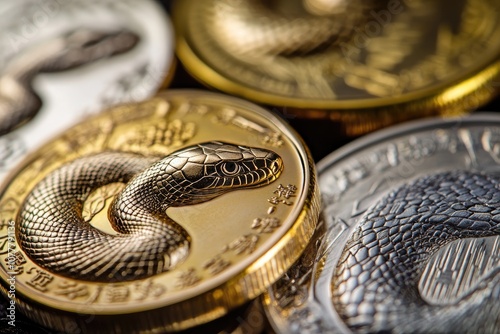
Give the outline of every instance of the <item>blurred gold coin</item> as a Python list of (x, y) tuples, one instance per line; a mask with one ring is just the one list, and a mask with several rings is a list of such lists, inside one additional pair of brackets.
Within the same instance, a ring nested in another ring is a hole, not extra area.
[[(213, 320), (259, 295), (286, 271), (299, 256), (313, 233), (319, 212), (319, 199), (313, 163), (307, 150), (293, 130), (277, 117), (253, 104), (223, 95), (198, 91), (170, 91), (144, 102), (116, 107), (83, 122), (60, 135), (27, 158), (2, 186), (0, 196), (0, 249), (3, 255), (0, 267), (3, 292), (31, 319), (50, 328), (68, 333), (157, 332), (184, 329)], [(15, 281), (15, 291), (11, 291), (11, 278)]]
[(424, 0), (347, 1), (341, 0), (279, 0), (271, 1), (229, 0), (185, 1), (176, 2), (173, 15), (177, 33), (177, 52), (184, 65), (191, 74), (211, 87), (264, 104), (285, 108), (285, 112), (303, 117), (325, 119), (341, 122), (345, 134), (355, 136), (401, 121), (429, 115), (455, 115), (476, 109), (498, 93), (493, 82), (500, 72), (500, 3), (495, 0), (428, 1)]

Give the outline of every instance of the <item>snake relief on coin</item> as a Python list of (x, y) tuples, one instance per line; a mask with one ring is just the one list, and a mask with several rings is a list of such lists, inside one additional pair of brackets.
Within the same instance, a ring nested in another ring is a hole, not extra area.
[(152, 96), (162, 85), (171, 70), (173, 59), (173, 34), (168, 17), (156, 3), (150, 0), (142, 1), (55, 1), (20, 0), (13, 2), (4, 1), (0, 3), (0, 28), (2, 32), (0, 39), (0, 156), (2, 160), (0, 167), (0, 183), (11, 168), (42, 142), (86, 116), (114, 104), (140, 100)]
[[(221, 95), (194, 91), (172, 91), (145, 102), (120, 106), (92, 118), (66, 131), (28, 157), (2, 190), (0, 200), (0, 253), (4, 255), (0, 264), (0, 273), (5, 285), (13, 275), (16, 279), (16, 299), (21, 309), (34, 308), (27, 316), (53, 329), (68, 332), (146, 331), (155, 329), (178, 330), (207, 322), (259, 295), (297, 259), (311, 237), (319, 212), (318, 193), (311, 159), (299, 138), (281, 120), (256, 105)], [(45, 307), (41, 308), (31, 305), (33, 300)]]
[(275, 0), (271, 1), (253, 0), (179, 0), (174, 7), (174, 21), (177, 37), (177, 53), (188, 71), (201, 81), (220, 90), (258, 102), (285, 108), (286, 113), (308, 118), (324, 118), (340, 122), (347, 135), (356, 136), (405, 120), (437, 114), (454, 115), (475, 109), (495, 96), (494, 81), (500, 70), (499, 55), (500, 45), (499, 3), (495, 0), (444, 0), (438, 1), (416, 0)]
[(268, 292), (264, 299), (268, 316), (276, 330), (282, 333), (321, 333), (325, 332), (354, 333), (442, 333), (446, 332), (489, 333), (496, 332), (500, 323), (499, 293), (500, 247), (500, 117), (485, 114), (457, 120), (436, 120), (416, 123), (380, 132), (349, 145), (321, 161), (318, 166), (320, 188), (324, 205), (315, 244), (310, 245), (303, 258), (279, 281)]

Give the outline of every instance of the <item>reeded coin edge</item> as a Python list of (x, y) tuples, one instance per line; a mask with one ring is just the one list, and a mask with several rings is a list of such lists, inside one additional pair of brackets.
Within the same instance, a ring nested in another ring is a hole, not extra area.
[[(224, 97), (261, 110), (261, 115), (272, 120), (275, 125), (286, 133), (300, 158), (303, 170), (308, 173), (304, 176), (304, 195), (302, 204), (292, 214), (291, 220), (296, 217), (289, 230), (279, 238), (277, 242), (245, 269), (227, 281), (218, 286), (193, 297), (153, 309), (142, 308), (136, 312), (127, 310), (128, 314), (116, 312), (92, 312), (90, 305), (82, 305), (76, 309), (58, 310), (55, 305), (46, 305), (41, 301), (24, 294), (20, 291), (16, 291), (16, 301), (19, 308), (28, 318), (47, 327), (67, 332), (68, 322), (84, 330), (98, 331), (135, 330), (139, 331), (159, 330), (177, 331), (208, 322), (224, 315), (236, 307), (260, 295), (284, 273), (299, 258), (313, 234), (320, 213), (320, 199), (316, 173), (312, 156), (304, 142), (290, 126), (264, 109), (249, 102), (221, 94), (192, 90), (171, 90), (157, 96), (168, 98), (168, 94), (188, 94), (201, 92), (208, 97)], [(16, 172), (35, 157), (37, 152), (31, 152), (7, 179), (4, 186), (11, 182)], [(0, 293), (7, 297), (6, 281), (1, 280)], [(91, 118), (100, 118), (101, 113)], [(47, 143), (59, 137), (55, 136)], [(113, 110), (117, 106), (107, 109)]]
[[(316, 168), (318, 175), (318, 183), (319, 183), (323, 173), (334, 165), (342, 162), (361, 151), (398, 138), (418, 132), (443, 129), (459, 129), (464, 126), (477, 126), (500, 125), (500, 115), (492, 112), (480, 112), (475, 114), (445, 119), (441, 117), (436, 117), (428, 119), (407, 122), (387, 129), (380, 130), (356, 140), (331, 153), (317, 163)], [(261, 300), (264, 306), (264, 310), (267, 318), (274, 331), (278, 333), (281, 331), (277, 321), (273, 317), (270, 309), (276, 306), (274, 299), (271, 295), (272, 286), (261, 296)], [(315, 279), (321, 274), (323, 267), (321, 266), (319, 271), (315, 273), (310, 282), (314, 285)], [(351, 331), (347, 327), (343, 327), (343, 323), (340, 323), (342, 333), (347, 333)], [(311, 287), (308, 291), (315, 291)]]
[(308, 99), (282, 96), (271, 94), (257, 90), (231, 80), (208, 65), (196, 51), (191, 47), (186, 27), (185, 13), (189, 10), (188, 1), (176, 1), (173, 7), (173, 21), (176, 32), (176, 53), (188, 72), (206, 86), (259, 103), (288, 108), (287, 112), (306, 118), (329, 119), (344, 122), (346, 134), (351, 136), (363, 134), (400, 121), (409, 120), (417, 117), (439, 115), (458, 115), (466, 113), (468, 109), (475, 109), (493, 98), (498, 94), (491, 84), (500, 76), (500, 57), (497, 55), (488, 59), (466, 72), (451, 78), (442, 83), (394, 97), (345, 100), (338, 101), (334, 100)]
[[(177, 331), (203, 324), (223, 316), (233, 309), (258, 296), (283, 275), (300, 256), (307, 245), (314, 232), (320, 211), (319, 190), (313, 164), (310, 158), (310, 166), (311, 177), (309, 181), (308, 195), (300, 214), (291, 228), (276, 244), (244, 271), (222, 285), (195, 297), (175, 304), (156, 309), (126, 314), (93, 314), (83, 304), (78, 314), (50, 308), (26, 297), (20, 298), (16, 296), (16, 306), (30, 319), (46, 327), (66, 332), (69, 328), (74, 328), (78, 334), (80, 329), (86, 332), (106, 333), (112, 331), (126, 331), (131, 333), (148, 331)], [(2, 283), (0, 291), (3, 295), (7, 296), (7, 290)]]

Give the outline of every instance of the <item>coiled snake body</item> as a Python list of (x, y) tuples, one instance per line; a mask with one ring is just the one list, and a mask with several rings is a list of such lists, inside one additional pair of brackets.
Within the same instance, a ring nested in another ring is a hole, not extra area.
[[(342, 70), (336, 66), (344, 62), (346, 56), (340, 49), (351, 48), (350, 44), (364, 27), (373, 17), (367, 14), (380, 8), (387, 8), (387, 0), (364, 0), (358, 1), (330, 0), (218, 0), (203, 2), (206, 9), (199, 11), (199, 18), (193, 17), (194, 21), (211, 23), (199, 27), (199, 35), (214, 39), (219, 48), (229, 55), (228, 62), (221, 62), (221, 70), (225, 72), (227, 68), (238, 67), (247, 67), (265, 77), (271, 77), (270, 84), (263, 80), (256, 80), (257, 88), (272, 91), (282, 87), (274, 81), (288, 83), (291, 91), (286, 94), (301, 95), (310, 98), (332, 98), (337, 97), (331, 82), (336, 76), (333, 72)], [(200, 46), (204, 45), (204, 40), (200, 39)], [(235, 61), (233, 66), (231, 59)], [(204, 48), (199, 51), (204, 52)]]
[(0, 74), (0, 136), (10, 132), (25, 122), (33, 118), (42, 106), (42, 101), (32, 87), (32, 83), (37, 74), (56, 72), (72, 69), (97, 60), (126, 52), (133, 48), (139, 41), (139, 37), (134, 33), (125, 30), (118, 32), (110, 31), (106, 32), (87, 29), (80, 29), (62, 36), (51, 39), (38, 46), (29, 49), (11, 62)]
[(481, 303), (481, 299), (466, 298), (455, 305), (445, 307), (429, 305), (421, 297), (418, 290), (418, 281), (425, 266), (432, 254), (447, 243), (460, 238), (493, 236), (500, 234), (500, 183), (491, 176), (470, 172), (444, 172), (418, 179), (412, 184), (407, 184), (392, 192), (367, 212), (347, 243), (340, 258), (332, 284), (333, 302), (340, 315), (352, 330), (363, 332), (454, 332), (481, 331), (477, 328), (471, 328), (471, 319), (482, 319), (487, 323), (500, 321), (498, 311), (488, 311), (488, 306), (476, 307)]
[[(36, 262), (50, 271), (69, 277), (94, 281), (123, 281), (146, 277), (171, 269), (188, 256), (190, 238), (186, 231), (166, 215), (167, 207), (191, 205), (204, 202), (239, 188), (251, 188), (272, 182), (280, 175), (283, 165), (281, 158), (274, 152), (262, 149), (244, 147), (218, 142), (209, 142), (188, 147), (175, 152), (160, 160), (129, 153), (107, 152), (80, 158), (55, 170), (38, 183), (27, 197), (20, 211), (18, 235), (22, 248)], [(113, 201), (108, 215), (112, 226), (119, 234), (115, 236), (104, 233), (85, 222), (82, 217), (82, 204), (93, 190), (112, 182), (128, 182), (127, 186)]]
[(212, 11), (203, 14), (210, 18), (213, 25), (209, 27), (214, 30), (212, 35), (224, 48), (239, 56), (291, 56), (311, 54), (329, 47), (333, 44), (337, 44), (351, 36), (353, 26), (361, 25), (366, 19), (368, 10), (377, 8), (381, 1), (303, 0), (284, 0), (265, 1), (257, 0), (218, 0)]

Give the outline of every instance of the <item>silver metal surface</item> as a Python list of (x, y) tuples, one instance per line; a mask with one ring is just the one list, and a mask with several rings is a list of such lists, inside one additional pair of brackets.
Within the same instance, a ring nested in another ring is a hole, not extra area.
[(500, 116), (492, 114), (480, 114), (467, 118), (416, 122), (382, 131), (354, 142), (322, 160), (317, 166), (323, 203), (323, 216), (314, 241), (299, 262), (265, 296), (266, 312), (275, 330), (280, 333), (352, 333), (381, 332), (392, 333), (497, 332), (500, 325), (499, 289), (500, 203)]
[(173, 32), (168, 18), (162, 8), (152, 0), (135, 1), (131, 0), (114, 1), (108, 0), (57, 0), (43, 1), (27, 0), (13, 1), (1, 0), (0, 5), (0, 138), (0, 184), (9, 172), (25, 155), (56, 134), (86, 117), (114, 104), (138, 101), (151, 96), (161, 87), (173, 64)]

